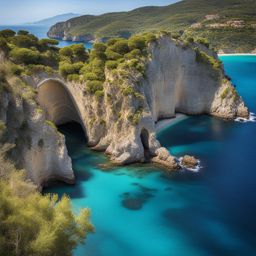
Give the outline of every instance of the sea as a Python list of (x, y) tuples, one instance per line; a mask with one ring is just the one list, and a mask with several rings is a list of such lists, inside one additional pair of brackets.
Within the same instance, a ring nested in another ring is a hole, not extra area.
[[(72, 186), (61, 183), (57, 183), (45, 189), (43, 193), (56, 193), (60, 196), (67, 194), (71, 199), (74, 211), (78, 213), (81, 208), (87, 207), (91, 209), (91, 220), (95, 227), (95, 233), (89, 234), (84, 244), (79, 245), (73, 252), (73, 256), (217, 256), (256, 256), (256, 126), (256, 122), (227, 121), (212, 117), (204, 115), (189, 117), (160, 131), (157, 136), (162, 145), (177, 157), (187, 154), (193, 155), (201, 160), (201, 168), (197, 171), (182, 170), (168, 174), (164, 170), (150, 164), (136, 164), (127, 166), (111, 167), (107, 157), (102, 153), (94, 152), (87, 147), (82, 128), (77, 123), (70, 123), (58, 128), (65, 136), (69, 154), (72, 159), (76, 180), (76, 184)], [(233, 83), (252, 113), (256, 113), (256, 56), (233, 56), (220, 56), (224, 64), (226, 74), (231, 77)], [(45, 37), (47, 30), (31, 27), (29, 31), (41, 38)], [(60, 42), (60, 45), (65, 44), (69, 42)]]
[[(88, 236), (85, 244), (79, 246), (74, 252), (75, 256), (222, 256), (252, 256), (256, 255), (256, 136), (256, 122), (227, 121), (204, 115), (189, 117), (160, 131), (157, 136), (162, 145), (168, 148), (171, 153), (177, 157), (187, 154), (193, 155), (201, 160), (201, 169), (196, 172), (185, 170), (174, 172), (168, 175), (161, 169), (149, 164), (143, 165), (139, 164), (113, 168), (103, 168), (104, 164), (108, 164), (108, 159), (104, 154), (91, 151), (86, 145), (83, 132), (80, 126), (74, 123), (68, 124), (60, 127), (60, 131), (65, 134), (68, 151), (72, 159), (77, 182), (75, 186), (70, 186), (63, 184), (56, 184), (52, 187), (45, 189), (44, 193), (56, 193), (60, 195), (66, 194), (70, 196), (75, 212), (86, 206), (91, 209), (91, 220), (95, 227), (95, 233)], [(221, 58), (224, 64), (226, 73), (230, 76), (238, 91), (252, 112), (256, 112), (256, 56), (226, 56)]]

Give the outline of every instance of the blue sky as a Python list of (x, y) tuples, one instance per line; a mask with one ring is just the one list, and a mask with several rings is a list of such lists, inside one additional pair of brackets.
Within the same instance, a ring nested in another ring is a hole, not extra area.
[(178, 1), (176, 0), (128, 0), (124, 1), (120, 0), (0, 0), (0, 24), (2, 25), (21, 24), (19, 23), (31, 22), (39, 20), (60, 14), (72, 12), (82, 14), (101, 14), (106, 12), (110, 12), (130, 10), (138, 7), (150, 5), (167, 5)]

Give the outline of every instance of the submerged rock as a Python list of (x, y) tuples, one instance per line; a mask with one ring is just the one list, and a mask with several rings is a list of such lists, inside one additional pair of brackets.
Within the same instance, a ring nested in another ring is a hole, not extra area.
[(181, 161), (181, 165), (187, 168), (191, 168), (193, 169), (197, 167), (199, 162), (199, 160), (192, 156), (186, 155), (183, 157), (182, 157)]
[(128, 199), (124, 199), (122, 202), (123, 207), (124, 207), (130, 210), (140, 210), (142, 208), (144, 201), (142, 199), (138, 198), (126, 198)]

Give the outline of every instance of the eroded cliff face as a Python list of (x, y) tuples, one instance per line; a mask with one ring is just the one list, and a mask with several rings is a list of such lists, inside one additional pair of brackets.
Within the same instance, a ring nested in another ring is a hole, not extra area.
[[(147, 100), (154, 119), (156, 121), (162, 118), (174, 117), (176, 112), (192, 115), (203, 114), (208, 114), (223, 118), (232, 119), (239, 117), (248, 117), (248, 110), (230, 82), (226, 79), (222, 68), (214, 68), (210, 63), (206, 63), (197, 59), (197, 52), (191, 47), (187, 47), (183, 45), (178, 45), (175, 41), (163, 36), (157, 43), (152, 44), (150, 48), (151, 59), (148, 63), (146, 75), (146, 79), (142, 82)], [(205, 47), (201, 47), (200, 51), (206, 52), (210, 56), (217, 60), (217, 55)], [(194, 44), (193, 46), (199, 48), (200, 45)]]
[(6, 127), (6, 128), (0, 139), (5, 143), (10, 143), (16, 145), (10, 153), (10, 158), (16, 163), (19, 168), (23, 168), (27, 171), (27, 175), (39, 188), (51, 179), (58, 179), (70, 183), (74, 183), (74, 176), (70, 157), (68, 155), (65, 143), (65, 139), (63, 135), (58, 132), (52, 123), (46, 121), (45, 115), (41, 108), (32, 100), (25, 99), (24, 96), (8, 91), (3, 90), (0, 95), (0, 116), (1, 124)]

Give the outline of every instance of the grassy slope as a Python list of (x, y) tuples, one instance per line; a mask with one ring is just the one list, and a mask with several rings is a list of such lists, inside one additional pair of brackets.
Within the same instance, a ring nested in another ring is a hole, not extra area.
[[(247, 51), (252, 50), (256, 47), (255, 43), (256, 39), (256, 29), (244, 29), (244, 31), (240, 29), (225, 29), (224, 33), (219, 29), (203, 29), (202, 31), (189, 29), (190, 25), (196, 22), (200, 22), (204, 20), (205, 15), (210, 14), (219, 14), (221, 18), (216, 22), (225, 22), (226, 20), (239, 19), (245, 20), (247, 24), (256, 24), (256, 0), (213, 0), (209, 1), (205, 0), (185, 0), (165, 7), (144, 7), (128, 12), (114, 13), (110, 13), (98, 16), (83, 16), (69, 20), (71, 26), (68, 32), (71, 35), (77, 35), (92, 34), (98, 38), (117, 36), (128, 36), (132, 34), (145, 31), (160, 30), (171, 30), (169, 31), (187, 30), (197, 36), (204, 36), (211, 40), (212, 45), (218, 48), (228, 48), (229, 38), (232, 38), (232, 43), (229, 48), (234, 51)], [(243, 46), (241, 48), (241, 42)]]

